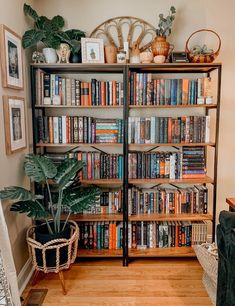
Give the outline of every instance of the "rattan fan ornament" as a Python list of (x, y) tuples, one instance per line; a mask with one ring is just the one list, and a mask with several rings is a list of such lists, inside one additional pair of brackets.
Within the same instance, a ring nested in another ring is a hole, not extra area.
[[(219, 53), (221, 46), (221, 41), (220, 37), (215, 31), (208, 29), (201, 29), (192, 33), (189, 37), (186, 42), (185, 51), (187, 52), (190, 62), (195, 63), (212, 63), (219, 54)], [(215, 53), (214, 51), (210, 49), (205, 52), (199, 50), (199, 51), (193, 49), (189, 49), (189, 42), (192, 36), (200, 32), (210, 32), (216, 35), (219, 41), (219, 43), (217, 51)]]

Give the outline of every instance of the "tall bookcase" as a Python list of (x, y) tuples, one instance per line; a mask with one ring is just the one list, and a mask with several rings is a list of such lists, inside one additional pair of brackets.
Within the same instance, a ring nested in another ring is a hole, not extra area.
[[(146, 221), (207, 221), (212, 223), (212, 237), (214, 241), (215, 235), (216, 203), (217, 181), (218, 145), (219, 125), (221, 78), (222, 67), (220, 63), (204, 64), (193, 64), (189, 63), (183, 64), (168, 63), (159, 65), (153, 64), (131, 64), (123, 65), (115, 64), (111, 65), (107, 64), (31, 64), (31, 79), (33, 134), (33, 151), (43, 153), (55, 150), (66, 152), (74, 148), (78, 148), (82, 151), (84, 147), (90, 147), (98, 151), (113, 150), (121, 150), (123, 155), (123, 179), (82, 180), (83, 184), (96, 184), (102, 187), (122, 187), (123, 212), (118, 214), (108, 214), (72, 215), (73, 219), (80, 222), (94, 222), (98, 221), (123, 222), (123, 242), (121, 250), (98, 249), (89, 249), (79, 250), (78, 257), (119, 257), (123, 259), (123, 265), (127, 266), (130, 258), (143, 257), (191, 257), (195, 255), (192, 247), (185, 247), (132, 249), (128, 247), (128, 227), (131, 222)], [(77, 75), (81, 80), (85, 74), (88, 78), (94, 75), (105, 75), (109, 77), (117, 76), (123, 83), (124, 105), (96, 106), (40, 105), (36, 105), (37, 94), (36, 73), (38, 68), (46, 73), (62, 75)], [(37, 125), (36, 116), (37, 109), (41, 109), (44, 116), (56, 112), (60, 115), (80, 114), (80, 111), (87, 116), (92, 112), (100, 118), (106, 111), (106, 118), (112, 117), (112, 112), (116, 112), (114, 117), (123, 119), (123, 143), (84, 144), (80, 143), (70, 144), (53, 144), (36, 142)], [(212, 76), (215, 81), (215, 94), (213, 104), (159, 105), (130, 105), (130, 89), (131, 75), (133, 73), (150, 73), (159, 78), (174, 78), (177, 74), (178, 78), (188, 77), (208, 77)], [(206, 151), (206, 159), (210, 166), (212, 174), (199, 178), (171, 179), (167, 178), (145, 179), (128, 179), (128, 157), (130, 150), (151, 151), (168, 147), (180, 148), (184, 146), (204, 147)], [(162, 184), (170, 184), (175, 187), (182, 184), (199, 184), (211, 186), (210, 211), (205, 214), (145, 214), (131, 215), (128, 211), (128, 189), (131, 185), (154, 187)], [(182, 116), (186, 113), (193, 116), (195, 112), (207, 116), (212, 112), (214, 131), (213, 140), (206, 143), (166, 143), (128, 144), (128, 121), (130, 116), (162, 116)]]

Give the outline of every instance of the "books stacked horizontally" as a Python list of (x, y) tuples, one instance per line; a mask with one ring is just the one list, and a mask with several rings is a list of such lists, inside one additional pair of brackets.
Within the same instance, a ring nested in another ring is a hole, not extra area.
[(179, 222), (181, 221), (171, 222), (156, 222), (138, 221), (129, 223), (128, 230), (129, 234), (128, 245), (129, 248), (164, 248), (189, 246), (199, 244), (206, 242), (207, 236), (207, 223), (203, 221), (193, 222), (187, 221)]
[(209, 132), (210, 120), (209, 116), (187, 116), (175, 118), (169, 117), (150, 117), (146, 118), (140, 117), (129, 117), (128, 136), (128, 140), (129, 144), (144, 144), (167, 143), (205, 143), (209, 142), (210, 138)]
[(152, 73), (140, 73), (132, 72), (130, 79), (130, 105), (176, 105), (199, 104), (212, 104), (213, 100), (212, 87), (211, 82), (211, 78), (207, 77), (195, 79), (184, 78), (182, 79), (153, 79)]
[(207, 187), (198, 185), (198, 186), (189, 187), (185, 188), (158, 188), (147, 190), (143, 190), (135, 187), (128, 189), (128, 197), (129, 211), (128, 209), (130, 215), (147, 214), (176, 214), (187, 213), (196, 214), (194, 213), (203, 214), (207, 214), (208, 198), (208, 191)]
[(149, 153), (143, 152), (131, 152), (128, 156), (128, 171), (130, 179), (152, 179), (161, 178), (180, 179), (182, 176), (182, 152), (153, 152)]
[(36, 74), (36, 105), (56, 105), (79, 106), (106, 106), (123, 105), (123, 83), (115, 80), (111, 81), (99, 81), (95, 79), (91, 79), (91, 82), (85, 82), (78, 79), (71, 78), (67, 77), (65, 78), (55, 74), (49, 74), (40, 69), (37, 69)]
[(182, 178), (197, 178), (204, 177), (206, 173), (205, 164), (205, 149), (202, 147), (183, 147), (183, 151), (182, 174)]
[(98, 119), (90, 117), (66, 116), (37, 116), (37, 127), (38, 131), (37, 133), (38, 137), (37, 142), (56, 144), (81, 143), (122, 143), (123, 139), (123, 134), (122, 119)]
[(86, 249), (110, 249), (108, 250), (120, 249), (122, 248), (123, 236), (123, 222), (90, 222), (88, 223), (79, 223), (79, 231), (80, 233), (78, 242), (79, 248)]

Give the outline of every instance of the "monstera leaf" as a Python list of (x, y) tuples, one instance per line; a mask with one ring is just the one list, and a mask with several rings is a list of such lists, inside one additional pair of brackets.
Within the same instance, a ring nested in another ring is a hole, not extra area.
[(16, 212), (22, 213), (26, 213), (28, 217), (37, 219), (42, 218), (47, 218), (49, 214), (48, 214), (47, 210), (37, 201), (29, 200), (27, 201), (20, 201), (12, 205), (10, 210)]
[(29, 191), (21, 187), (13, 186), (9, 187), (5, 187), (4, 190), (0, 191), (0, 199), (2, 200), (7, 199), (11, 200), (24, 201), (32, 200), (34, 198), (33, 194)]
[(63, 203), (61, 203), (73, 213), (77, 213), (81, 212), (86, 209), (92, 205), (94, 205), (97, 200), (98, 200), (98, 196), (100, 195), (100, 190), (99, 188), (94, 186), (89, 186), (91, 187), (83, 187), (73, 190), (69, 188), (64, 191)]
[(23, 48), (27, 48), (31, 47), (35, 45), (39, 42), (45, 37), (43, 32), (33, 29), (25, 32), (22, 38), (22, 44)]
[(27, 15), (31, 17), (34, 21), (37, 21), (38, 17), (38, 15), (35, 10), (33, 10), (31, 6), (26, 4), (24, 4), (24, 9), (23, 7), (25, 15)]
[(79, 171), (81, 171), (83, 164), (82, 162), (75, 159), (66, 159), (65, 161), (61, 163), (57, 169), (57, 174), (54, 179), (55, 179), (56, 184), (59, 189), (63, 189), (73, 184), (74, 180), (74, 179)]
[(57, 173), (57, 170), (55, 166), (51, 160), (43, 156), (31, 154), (30, 154), (26, 156), (24, 166), (25, 174), (30, 177), (32, 181), (38, 182), (44, 182), (48, 179), (51, 179), (55, 177)]

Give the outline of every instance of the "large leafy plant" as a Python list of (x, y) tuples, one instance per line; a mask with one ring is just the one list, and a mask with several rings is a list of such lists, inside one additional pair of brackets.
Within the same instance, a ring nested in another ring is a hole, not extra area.
[(58, 15), (50, 19), (45, 16), (39, 16), (37, 13), (30, 5), (24, 4), (24, 11), (25, 15), (31, 17), (34, 22), (34, 28), (25, 32), (22, 38), (22, 44), (23, 48), (27, 48), (32, 47), (36, 45), (41, 42), (46, 46), (54, 49), (58, 49), (61, 42), (65, 42), (69, 44), (73, 53), (76, 53), (80, 51), (81, 45), (80, 43), (81, 37), (85, 37), (85, 32), (77, 29), (73, 29), (65, 31), (62, 30), (64, 26), (65, 22), (62, 16)]
[[(14, 202), (11, 207), (11, 211), (22, 213), (26, 213), (30, 217), (34, 219), (44, 219), (47, 225), (50, 234), (57, 233), (64, 229), (72, 213), (77, 213), (81, 212), (94, 204), (100, 193), (99, 189), (95, 186), (85, 187), (81, 186), (78, 173), (82, 170), (83, 163), (75, 159), (67, 159), (57, 166), (49, 159), (43, 156), (32, 154), (30, 154), (25, 157), (24, 168), (25, 174), (34, 182), (41, 184), (46, 187), (49, 198), (49, 202), (46, 206), (42, 203), (44, 198), (42, 194), (36, 194), (29, 190), (17, 186), (7, 187), (0, 191), (0, 199), (4, 200), (6, 199), (15, 201)], [(64, 210), (66, 210), (68, 214), (65, 222), (61, 223), (61, 215)], [(48, 219), (52, 219), (54, 223), (52, 227)]]
[(171, 34), (171, 31), (174, 19), (175, 19), (176, 10), (174, 6), (171, 6), (169, 14), (167, 17), (163, 17), (165, 16), (163, 14), (159, 14), (159, 19), (158, 28), (156, 31), (156, 35), (159, 36), (167, 37), (168, 36)]

